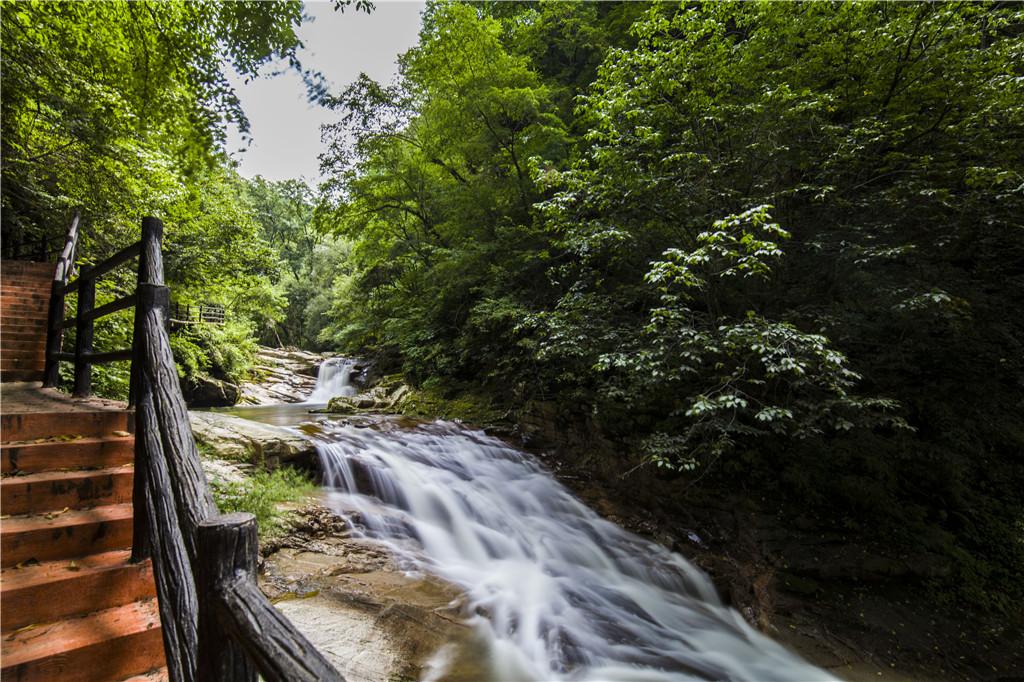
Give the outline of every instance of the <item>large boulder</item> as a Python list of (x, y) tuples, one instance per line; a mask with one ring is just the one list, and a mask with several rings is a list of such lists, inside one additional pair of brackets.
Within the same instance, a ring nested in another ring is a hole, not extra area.
[(388, 385), (382, 383), (369, 390), (353, 396), (338, 396), (331, 399), (323, 412), (339, 414), (354, 414), (362, 412), (385, 412), (395, 410), (398, 405), (409, 393), (409, 387), (400, 383)]
[(216, 378), (205, 376), (199, 376), (194, 378), (180, 380), (181, 389), (186, 402), (189, 407), (218, 407), (231, 406), (237, 404), (241, 396), (240, 388), (232, 383)]
[(268, 469), (274, 469), (286, 464), (312, 470), (316, 470), (318, 459), (316, 449), (311, 441), (292, 430), (228, 415), (210, 412), (190, 411), (189, 414), (193, 433), (198, 443), (210, 449), (216, 458), (258, 465)]

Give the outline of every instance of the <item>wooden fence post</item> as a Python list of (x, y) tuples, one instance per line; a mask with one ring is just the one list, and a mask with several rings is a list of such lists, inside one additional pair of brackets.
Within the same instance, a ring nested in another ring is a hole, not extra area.
[[(59, 383), (59, 355), (62, 349), (63, 335), (63, 318), (65, 310), (65, 287), (66, 283), (55, 278), (51, 285), (50, 305), (48, 313), (46, 351), (44, 377), (43, 386), (53, 388)], [(58, 263), (58, 268), (62, 267)]]
[(48, 387), (56, 387), (59, 382), (59, 355), (62, 349), (66, 291), (67, 282), (72, 273), (80, 219), (80, 212), (76, 210), (66, 236), (65, 243), (57, 262), (51, 286), (51, 294), (48, 315), (46, 353), (43, 386)]
[(196, 575), (199, 610), (198, 629), (199, 636), (198, 677), (199, 682), (255, 682), (257, 675), (255, 666), (240, 643), (235, 641), (218, 620), (217, 607), (224, 584), (239, 578), (255, 582), (258, 546), (256, 518), (250, 513), (235, 513), (210, 518), (198, 526), (198, 548), (203, 560)]
[[(130, 371), (129, 408), (135, 406), (139, 389), (141, 368), (140, 343), (142, 320), (147, 310), (142, 302), (141, 285), (145, 284), (156, 285), (164, 285), (164, 276), (161, 250), (163, 230), (163, 223), (156, 218), (146, 217), (142, 219), (141, 236), (141, 247), (138, 266), (137, 286), (140, 290), (139, 299), (136, 304), (133, 331), (133, 357)], [(168, 319), (169, 305), (164, 307), (164, 320)]]
[[(133, 527), (132, 561), (137, 562), (150, 557), (152, 551), (149, 533), (149, 521), (146, 502), (147, 486), (146, 473), (149, 469), (148, 459), (153, 456), (147, 449), (147, 439), (140, 437), (141, 421), (136, 413), (136, 433), (135, 464), (133, 484), (133, 502), (134, 506)], [(140, 284), (137, 289), (136, 316), (136, 333), (133, 345), (133, 374), (132, 397), (136, 399), (134, 406), (138, 407), (137, 399), (142, 387), (142, 369), (145, 359), (146, 347), (140, 340), (143, 336), (142, 325), (149, 311), (158, 311), (161, 320), (166, 320), (169, 303), (169, 288), (152, 284)]]
[(86, 273), (79, 280), (77, 313), (76, 321), (75, 375), (73, 392), (76, 397), (88, 397), (91, 393), (91, 363), (88, 356), (93, 350), (93, 343), (94, 321), (85, 314), (93, 310), (95, 303), (95, 292), (96, 282)]

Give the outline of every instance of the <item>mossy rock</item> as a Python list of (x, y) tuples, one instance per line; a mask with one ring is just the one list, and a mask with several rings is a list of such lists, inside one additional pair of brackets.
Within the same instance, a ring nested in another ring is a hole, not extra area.
[(435, 390), (429, 389), (411, 390), (395, 407), (407, 416), (434, 419), (457, 420), (470, 424), (484, 426), (508, 421), (506, 412), (495, 407), (489, 399), (471, 394), (462, 394), (454, 398), (445, 398)]

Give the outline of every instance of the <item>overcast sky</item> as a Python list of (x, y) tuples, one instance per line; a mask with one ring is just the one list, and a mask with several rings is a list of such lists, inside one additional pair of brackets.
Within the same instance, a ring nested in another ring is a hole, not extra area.
[[(231, 79), (251, 124), (252, 143), (242, 152), (235, 151), (245, 146), (237, 130), (229, 130), (228, 149), (240, 163), (239, 172), (246, 177), (260, 175), (273, 180), (303, 178), (314, 184), (319, 180), (318, 154), (321, 150), (320, 125), (337, 119), (332, 113), (322, 107), (308, 104), (303, 83), (297, 73), (286, 71), (280, 75), (260, 78), (247, 84), (237, 77)], [(389, 82), (397, 72), (396, 57), (416, 43), (423, 2), (374, 0), (375, 9), (369, 16), (350, 7), (343, 13), (335, 12), (331, 2), (305, 2), (306, 12), (314, 18), (302, 25), (298, 35), (306, 47), (298, 54), (305, 67), (317, 69), (328, 78), (333, 93), (337, 93), (364, 72), (376, 80)]]

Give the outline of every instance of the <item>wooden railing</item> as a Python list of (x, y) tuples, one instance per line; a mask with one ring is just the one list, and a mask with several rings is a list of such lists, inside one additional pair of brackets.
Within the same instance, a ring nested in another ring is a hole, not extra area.
[[(159, 219), (143, 218), (141, 240), (126, 247), (99, 263), (82, 269), (77, 279), (71, 281), (77, 248), (80, 214), (76, 212), (66, 238), (65, 245), (57, 262), (51, 289), (51, 299), (48, 318), (46, 360), (43, 386), (54, 387), (59, 383), (59, 362), (64, 361), (74, 362), (74, 396), (87, 398), (92, 392), (92, 365), (120, 361), (133, 361), (129, 404), (134, 405), (138, 370), (135, 361), (135, 348), (96, 353), (93, 346), (95, 321), (103, 317), (136, 306), (135, 336), (137, 336), (139, 319), (138, 292), (128, 295), (98, 307), (95, 306), (97, 279), (138, 256), (139, 282), (154, 259), (162, 262), (160, 253), (163, 227)], [(74, 353), (63, 352), (63, 331), (72, 327), (76, 329)], [(77, 292), (78, 298), (75, 318), (64, 319), (66, 296)]]
[[(82, 273), (77, 282), (58, 287), (55, 274), (55, 295), (79, 289), (79, 335), (99, 314), (89, 304), (82, 313), (82, 294), (94, 286), (95, 278), (135, 255), (140, 256), (137, 290), (130, 298), (136, 314), (132, 356), (135, 406), (135, 438), (133, 562), (152, 558), (169, 677), (176, 682), (255, 682), (258, 674), (270, 682), (344, 682), (342, 677), (313, 645), (267, 599), (257, 586), (257, 522), (252, 514), (219, 515), (201, 467), (168, 336), (169, 289), (165, 286), (161, 248), (162, 223), (154, 218), (144, 218), (142, 241)], [(73, 260), (77, 215), (63, 257), (65, 276)], [(90, 350), (76, 353), (88, 367)], [(76, 361), (76, 389), (80, 386)]]
[(224, 306), (206, 303), (193, 305), (172, 302), (170, 312), (170, 320), (173, 327), (177, 325), (186, 325), (202, 323), (223, 325), (226, 316)]

